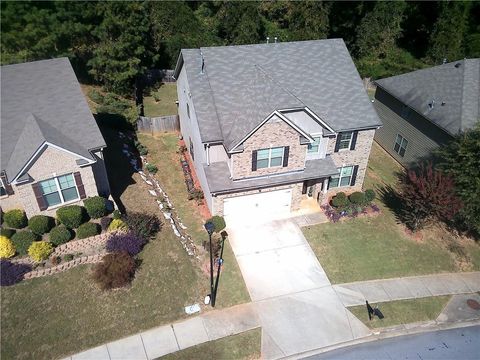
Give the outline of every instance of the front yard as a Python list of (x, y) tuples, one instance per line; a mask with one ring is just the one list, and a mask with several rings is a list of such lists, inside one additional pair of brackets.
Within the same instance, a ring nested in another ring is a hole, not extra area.
[[(163, 324), (167, 324), (186, 317), (183, 307), (195, 303), (201, 303), (209, 288), (208, 274), (203, 270), (200, 261), (188, 256), (170, 227), (167, 223), (153, 240), (147, 244), (139, 256), (141, 263), (130, 287), (104, 293), (91, 282), (91, 265), (80, 266), (56, 275), (24, 281), (16, 285), (2, 288), (1, 295), (1, 357), (7, 359), (51, 359), (68, 355)], [(149, 187), (142, 180), (138, 174), (133, 172), (127, 158), (121, 153), (122, 145), (115, 130), (106, 127), (104, 134), (109, 146), (105, 154), (112, 190), (126, 209), (161, 215), (153, 198), (148, 192)], [(195, 239), (206, 239), (201, 227), (203, 222), (195, 213), (194, 205), (181, 196), (185, 186), (182, 179), (175, 147), (176, 136), (171, 134), (159, 140), (157, 163), (160, 169), (158, 178), (173, 179), (164, 187), (171, 195), (172, 202), (180, 209), (182, 219)], [(250, 301), (237, 264), (228, 244), (225, 253), (225, 265), (222, 269), (217, 304), (219, 308)], [(151, 149), (154, 154), (156, 140), (152, 140)], [(202, 311), (210, 311), (210, 307), (202, 307)]]
[(377, 203), (382, 211), (377, 217), (363, 217), (347, 220), (343, 222), (322, 224), (303, 228), (304, 233), (332, 283), (340, 283), (374, 279), (427, 274), (442, 272), (469, 271), (480, 269), (480, 246), (472, 240), (464, 238), (456, 238), (439, 226), (433, 226), (422, 231), (422, 239), (414, 239), (404, 231), (404, 227), (397, 223), (393, 212), (378, 198), (382, 188), (389, 185), (394, 187), (396, 183), (395, 173), (402, 168), (375, 142), (370, 157), (364, 188), (373, 188), (377, 193)]

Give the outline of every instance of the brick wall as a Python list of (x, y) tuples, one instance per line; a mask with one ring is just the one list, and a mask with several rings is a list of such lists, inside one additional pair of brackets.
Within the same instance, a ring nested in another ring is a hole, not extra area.
[[(292, 189), (292, 193), (291, 210), (294, 211), (300, 209), (300, 203), (302, 199), (302, 194), (303, 182), (298, 183), (273, 187), (262, 189), (262, 193), (269, 191), (281, 190), (286, 189)], [(248, 191), (238, 192), (230, 194), (220, 195), (213, 197), (214, 212), (213, 215), (218, 215), (223, 216), (223, 201), (229, 198), (236, 197), (244, 195), (251, 195), (260, 193), (260, 190), (252, 190)]]
[(356, 183), (354, 187), (349, 187), (335, 188), (328, 191), (328, 196), (330, 196), (337, 192), (342, 191), (348, 192), (353, 191), (361, 190), (363, 185), (369, 157), (375, 130), (370, 130), (358, 131), (357, 140), (355, 150), (343, 150), (338, 152), (334, 152), (336, 140), (334, 137), (330, 138), (328, 143), (327, 154), (330, 154), (337, 167), (353, 165), (357, 165), (359, 166), (357, 174)]
[[(260, 128), (248, 139), (244, 143), (244, 152), (232, 155), (233, 167), (233, 179), (279, 173), (295, 170), (304, 169), (307, 145), (300, 145), (299, 133), (282, 120), (278, 119), (272, 119), (266, 123)], [(289, 146), (289, 158), (287, 167), (280, 166), (276, 167), (259, 169), (252, 172), (252, 151), (273, 147), (280, 147), (282, 146)]]
[[(4, 211), (15, 208), (24, 209), (28, 217), (30, 217), (40, 212), (32, 187), (33, 183), (50, 178), (78, 171), (81, 175), (87, 197), (98, 195), (97, 188), (93, 172), (91, 166), (81, 167), (77, 165), (75, 161), (78, 157), (76, 156), (49, 146), (39, 155), (34, 163), (28, 170), (28, 174), (33, 178), (33, 182), (16, 185), (13, 185), (14, 194), (2, 199), (1, 206)], [(62, 205), (43, 211), (42, 214), (51, 215), (55, 215), (56, 209)], [(83, 204), (82, 200), (75, 203)]]

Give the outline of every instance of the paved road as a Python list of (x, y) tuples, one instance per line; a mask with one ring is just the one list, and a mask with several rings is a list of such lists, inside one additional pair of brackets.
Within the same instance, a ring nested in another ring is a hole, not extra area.
[(472, 327), (453, 329), (399, 337), (380, 340), (312, 356), (304, 359), (315, 360), (340, 360), (382, 359), (395, 360), (418, 359), (422, 360), (431, 359), (459, 360), (480, 359), (480, 326), (472, 326)]

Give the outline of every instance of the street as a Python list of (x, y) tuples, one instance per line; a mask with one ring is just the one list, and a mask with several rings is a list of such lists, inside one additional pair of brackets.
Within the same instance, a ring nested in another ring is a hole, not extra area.
[(304, 359), (316, 360), (353, 359), (357, 360), (364, 359), (368, 360), (375, 359), (403, 360), (410, 359), (443, 359), (447, 360), (480, 359), (480, 325), (469, 327), (432, 332), (415, 335), (410, 335), (380, 340), (337, 350), (312, 356)]

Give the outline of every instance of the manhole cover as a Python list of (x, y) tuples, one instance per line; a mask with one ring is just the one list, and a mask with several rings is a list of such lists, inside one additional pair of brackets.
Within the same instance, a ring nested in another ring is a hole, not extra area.
[(468, 299), (467, 301), (467, 305), (471, 308), (475, 310), (480, 310), (480, 303), (477, 301), (473, 299)]

